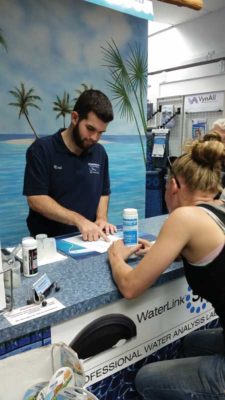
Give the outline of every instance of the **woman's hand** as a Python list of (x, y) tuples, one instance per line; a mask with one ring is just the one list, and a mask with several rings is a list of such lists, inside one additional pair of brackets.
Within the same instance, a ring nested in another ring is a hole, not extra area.
[(155, 243), (154, 241), (152, 242), (149, 241), (144, 239), (140, 239), (138, 240), (139, 244), (139, 248), (136, 252), (136, 255), (140, 256), (144, 256), (149, 250), (153, 245)]
[(141, 244), (137, 244), (136, 246), (129, 247), (124, 245), (123, 240), (117, 240), (112, 243), (108, 250), (108, 253), (110, 261), (112, 261), (112, 259), (119, 258), (117, 257), (124, 259), (122, 260), (126, 260), (130, 257), (129, 256), (135, 253), (137, 254), (137, 251), (139, 251), (141, 246), (143, 246)]

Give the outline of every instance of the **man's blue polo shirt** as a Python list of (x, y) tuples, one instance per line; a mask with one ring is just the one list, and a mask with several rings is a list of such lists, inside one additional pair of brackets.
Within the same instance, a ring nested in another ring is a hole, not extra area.
[[(61, 135), (62, 129), (53, 135), (44, 137), (35, 141), (27, 150), (26, 159), (27, 162), (25, 170), (23, 194), (27, 196), (38, 195), (47, 195), (51, 197), (61, 205), (82, 215), (91, 221), (96, 221), (96, 213), (101, 195), (110, 195), (110, 184), (108, 168), (108, 157), (106, 152), (102, 145), (97, 143), (78, 157), (68, 149), (64, 143)], [(30, 209), (27, 220), (27, 224), (32, 236), (41, 233), (46, 233), (50, 236), (57, 236), (77, 231), (76, 227), (64, 224), (50, 220)]]

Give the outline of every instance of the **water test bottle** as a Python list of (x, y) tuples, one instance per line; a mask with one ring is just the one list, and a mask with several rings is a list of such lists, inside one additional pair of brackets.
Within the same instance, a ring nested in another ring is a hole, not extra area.
[(125, 245), (128, 246), (133, 246), (137, 245), (138, 241), (138, 213), (137, 209), (131, 208), (127, 208), (123, 210), (123, 240)]
[(27, 237), (22, 240), (23, 265), (23, 272), (24, 276), (28, 277), (32, 277), (38, 273), (37, 256), (37, 242), (34, 238), (30, 237)]

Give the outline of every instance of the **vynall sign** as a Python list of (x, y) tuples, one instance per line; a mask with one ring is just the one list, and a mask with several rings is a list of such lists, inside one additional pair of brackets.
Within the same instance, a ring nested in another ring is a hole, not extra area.
[(224, 107), (224, 93), (222, 92), (208, 92), (210, 93), (206, 93), (191, 95), (185, 96), (184, 109), (184, 111), (188, 113), (199, 112), (220, 111), (222, 111)]

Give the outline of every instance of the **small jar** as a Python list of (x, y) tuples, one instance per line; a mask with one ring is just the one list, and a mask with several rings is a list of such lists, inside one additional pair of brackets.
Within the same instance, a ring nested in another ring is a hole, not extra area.
[(39, 234), (35, 236), (37, 243), (37, 254), (38, 266), (40, 266), (45, 259), (46, 246), (47, 234)]
[(23, 263), (23, 272), (24, 276), (28, 277), (32, 277), (38, 273), (37, 256), (37, 243), (35, 239), (31, 237), (27, 237), (23, 239), (22, 238), (22, 243)]

